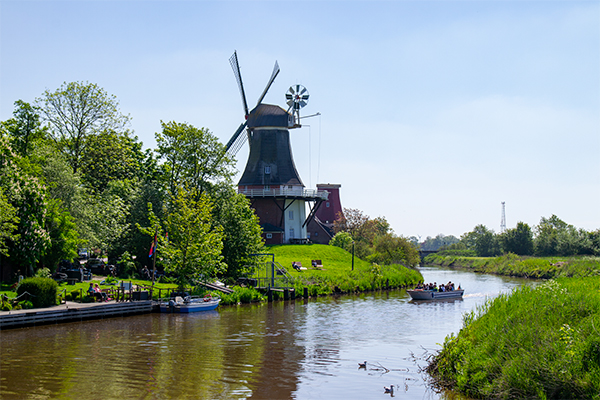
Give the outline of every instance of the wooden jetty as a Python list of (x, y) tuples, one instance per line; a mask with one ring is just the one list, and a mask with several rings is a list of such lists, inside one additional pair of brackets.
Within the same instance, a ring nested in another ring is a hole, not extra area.
[(57, 306), (40, 309), (6, 311), (0, 312), (0, 330), (30, 326), (97, 319), (137, 314), (149, 313), (153, 311), (153, 301), (149, 300), (143, 301), (118, 302), (112, 301), (105, 303), (80, 303), (70, 302)]

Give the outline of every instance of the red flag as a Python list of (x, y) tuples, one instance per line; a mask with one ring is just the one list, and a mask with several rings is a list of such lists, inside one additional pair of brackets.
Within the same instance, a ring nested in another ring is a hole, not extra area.
[(157, 245), (157, 236), (155, 233), (155, 237), (153, 242), (152, 242), (149, 254), (149, 257), (152, 257), (156, 249)]

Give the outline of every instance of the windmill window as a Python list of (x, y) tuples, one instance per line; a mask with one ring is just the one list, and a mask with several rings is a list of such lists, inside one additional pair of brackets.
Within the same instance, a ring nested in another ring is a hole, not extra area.
[(330, 207), (330, 203), (328, 202), (326, 202), (326, 207), (329, 208)]
[(270, 186), (269, 185), (265, 185), (264, 188), (264, 190), (270, 190)]
[(271, 172), (271, 167), (269, 166), (265, 166), (265, 174), (270, 174)]
[(294, 218), (294, 214), (293, 210), (290, 210), (289, 213), (289, 220), (293, 220)]
[(289, 233), (290, 239), (293, 239), (295, 237), (294, 233), (295, 233), (293, 228), (290, 228)]
[(311, 235), (310, 236), (310, 232), (307, 232), (307, 238), (310, 239)]
[(267, 239), (271, 239), (272, 237), (272, 233), (267, 233), (266, 236)]

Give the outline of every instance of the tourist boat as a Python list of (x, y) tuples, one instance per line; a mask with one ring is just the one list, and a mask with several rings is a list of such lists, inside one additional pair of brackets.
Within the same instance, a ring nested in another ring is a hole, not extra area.
[(221, 300), (220, 298), (214, 298), (209, 295), (202, 298), (187, 296), (183, 298), (179, 296), (168, 300), (164, 300), (160, 302), (160, 311), (167, 313), (189, 313), (213, 310), (217, 308)]
[(463, 298), (464, 289), (461, 289), (449, 291), (436, 291), (428, 290), (416, 289), (414, 290), (407, 290), (407, 292), (411, 297), (414, 300), (454, 299)]

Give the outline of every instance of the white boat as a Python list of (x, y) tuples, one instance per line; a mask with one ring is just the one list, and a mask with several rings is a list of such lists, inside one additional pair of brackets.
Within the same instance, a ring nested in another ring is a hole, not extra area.
[(447, 299), (453, 299), (462, 298), (464, 291), (464, 289), (453, 290), (449, 291), (437, 291), (418, 289), (413, 290), (406, 290), (413, 300), (424, 300)]
[(184, 298), (179, 296), (168, 300), (164, 300), (160, 302), (160, 311), (167, 313), (189, 313), (213, 310), (217, 308), (221, 300), (220, 298), (214, 298), (210, 296), (207, 296), (203, 298), (199, 298), (187, 296)]

